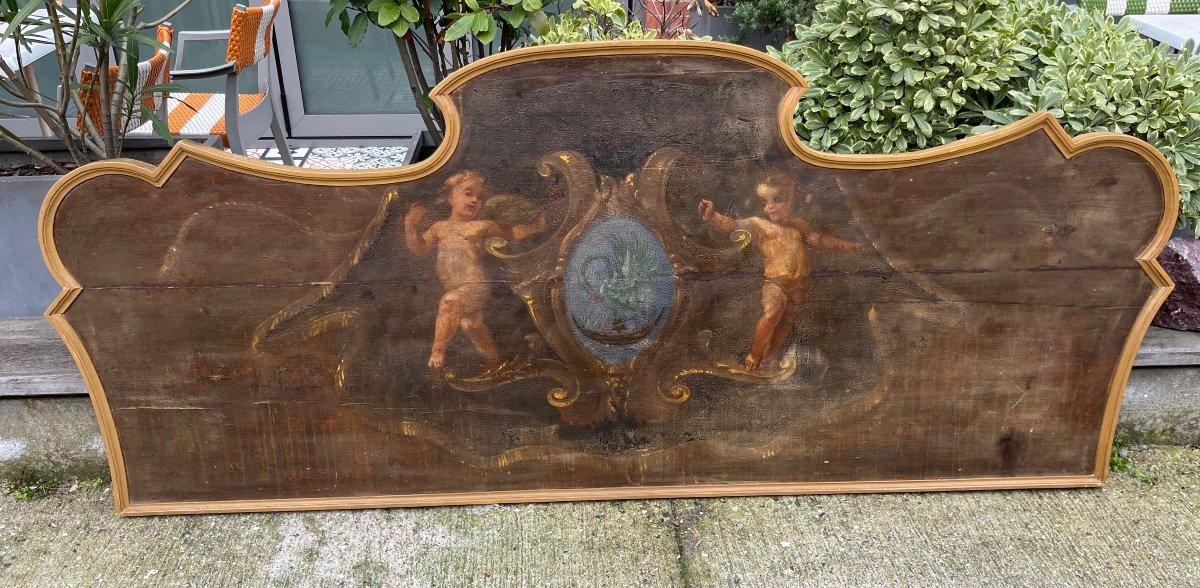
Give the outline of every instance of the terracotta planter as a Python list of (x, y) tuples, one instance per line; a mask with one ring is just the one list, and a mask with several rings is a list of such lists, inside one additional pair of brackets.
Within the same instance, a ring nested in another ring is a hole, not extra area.
[(677, 37), (681, 30), (692, 28), (692, 13), (688, 9), (688, 0), (644, 0), (644, 6), (645, 12), (643, 21), (647, 30), (659, 31), (659, 38), (668, 39)]

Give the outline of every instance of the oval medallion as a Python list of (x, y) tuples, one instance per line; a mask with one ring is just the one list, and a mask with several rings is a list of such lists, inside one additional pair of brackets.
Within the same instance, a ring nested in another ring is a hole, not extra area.
[(669, 318), (676, 294), (673, 269), (659, 239), (644, 225), (630, 216), (617, 214), (595, 222), (580, 236), (569, 256), (565, 270), (565, 306), (572, 333), (592, 354), (605, 364), (619, 364), (633, 359), (656, 338)]

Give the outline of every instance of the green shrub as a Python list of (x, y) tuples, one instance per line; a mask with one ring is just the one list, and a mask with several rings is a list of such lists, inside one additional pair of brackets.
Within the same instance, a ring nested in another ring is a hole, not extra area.
[(1108, 130), (1138, 136), (1157, 148), (1173, 164), (1181, 189), (1180, 226), (1192, 225), (1200, 237), (1200, 195), (1195, 195), (1200, 186), (1200, 96), (1196, 87), (1200, 76), (1200, 61), (1194, 55), (1190, 45), (1177, 55), (1169, 53), (1167, 47), (1141, 37), (1128, 21), (1116, 22), (1100, 13), (1085, 11), (1069, 11), (1050, 0), (1025, 0), (1017, 17), (1032, 45), (1039, 48), (1039, 68), (1021, 87), (1010, 90), (1005, 98), (1008, 105), (984, 113), (993, 123), (1005, 124), (1037, 111), (1049, 110), (1072, 135)]
[(653, 39), (656, 35), (655, 31), (644, 29), (640, 20), (628, 18), (624, 8), (614, 0), (577, 0), (570, 9), (550, 18), (548, 30), (532, 38), (531, 45), (547, 45), (576, 42), (621, 39)]
[(816, 4), (815, 0), (742, 0), (731, 3), (735, 6), (728, 18), (732, 23), (737, 25), (743, 37), (752, 31), (770, 35), (782, 33), (790, 36), (797, 26), (811, 22), (813, 10)]
[(1004, 91), (1008, 82), (1023, 75), (1036, 54), (1010, 26), (1005, 0), (825, 0), (818, 5), (812, 24), (797, 26), (796, 39), (775, 55), (792, 62), (812, 86), (799, 105), (797, 129), (803, 139), (816, 149), (849, 153), (891, 153), (946, 143), (961, 137), (986, 120), (971, 105)]
[(1200, 76), (1200, 64), (1188, 48), (1179, 57), (1139, 35), (1127, 22), (1115, 23), (1111, 18), (1084, 10), (1070, 11), (1054, 0), (981, 1), (919, 0), (825, 0), (819, 4), (812, 25), (797, 27), (797, 40), (769, 52), (794, 66), (813, 86), (797, 107), (796, 131), (814, 149), (845, 153), (891, 153), (946, 143), (976, 133), (986, 132), (1037, 111), (1050, 111), (1071, 135), (1108, 130), (1138, 136), (1159, 149), (1174, 166), (1181, 188), (1180, 226), (1193, 225), (1200, 236), (1200, 197), (1192, 196), (1200, 186), (1200, 102), (1195, 85)]

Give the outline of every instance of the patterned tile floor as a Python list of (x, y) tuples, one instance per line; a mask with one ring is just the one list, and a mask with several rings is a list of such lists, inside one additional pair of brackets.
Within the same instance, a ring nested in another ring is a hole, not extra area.
[[(397, 167), (405, 165), (409, 148), (405, 146), (370, 146), (368, 147), (300, 147), (292, 149), (292, 157), (298, 166), (316, 169), (359, 169)], [(247, 149), (247, 156), (274, 163), (283, 163), (277, 148), (268, 149)]]

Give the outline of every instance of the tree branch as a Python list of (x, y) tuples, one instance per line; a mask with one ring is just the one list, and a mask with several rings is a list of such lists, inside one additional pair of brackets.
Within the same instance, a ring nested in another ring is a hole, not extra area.
[(167, 22), (185, 8), (192, 0), (182, 0), (182, 2), (160, 19), (147, 23), (137, 25), (136, 29), (138, 31), (157, 27)]
[(440, 47), (436, 42), (437, 35), (436, 28), (435, 15), (431, 14), (428, 2), (422, 2), (421, 5), (424, 12), (424, 17), (422, 20), (422, 28), (424, 29), (426, 40), (426, 50), (430, 58), (434, 71), (434, 80), (439, 83), (445, 76), (445, 56)]
[(426, 127), (436, 142), (440, 143), (443, 139), (442, 129), (433, 119), (425, 102), (424, 96), (417, 81), (412, 57), (404, 39), (392, 35), (398, 50), (409, 82), (410, 90), (413, 95), (419, 112)]
[(111, 97), (109, 86), (110, 73), (108, 64), (109, 60), (108, 50), (102, 52), (98, 50), (98, 57), (97, 72), (99, 80), (98, 89), (100, 112), (103, 126), (101, 130), (105, 157), (112, 157), (115, 150), (115, 143), (112, 136), (114, 130)]
[(414, 34), (411, 38), (406, 38), (404, 43), (409, 52), (413, 70), (412, 75), (414, 75), (422, 92), (421, 96), (416, 97), (422, 105), (426, 106), (430, 114), (436, 122), (438, 129), (444, 132), (445, 126), (445, 121), (444, 116), (438, 108), (434, 107), (430, 108), (425, 102), (425, 98), (431, 91), (433, 86), (429, 84), (421, 64), (415, 41), (416, 37)]
[(54, 108), (41, 102), (22, 102), (7, 100), (9, 99), (0, 98), (0, 104), (11, 107), (16, 108), (42, 109), (54, 111)]
[[(20, 97), (28, 101), (35, 101), (32, 93), (25, 82), (23, 73), (18, 74), (17, 72), (22, 70), (20, 62), (20, 52), (18, 47), (17, 55), (18, 61), (18, 66), (16, 70), (11, 69), (4, 60), (0, 59), (0, 70), (4, 75), (4, 79), (0, 81), (5, 91), (14, 96)], [(12, 87), (8, 87), (11, 83)]]
[[(55, 100), (57, 107), (54, 113), (55, 128), (51, 130), (60, 138), (76, 164), (86, 163), (85, 154), (76, 143), (74, 133), (67, 118), (70, 102), (69, 98), (70, 86), (77, 61), (77, 53), (74, 49), (75, 43), (69, 48), (63, 33), (62, 22), (58, 14), (58, 5), (55, 1), (46, 4), (48, 18), (51, 23), (56, 56), (59, 66), (59, 83)], [(77, 29), (72, 35), (72, 40), (77, 34)]]

